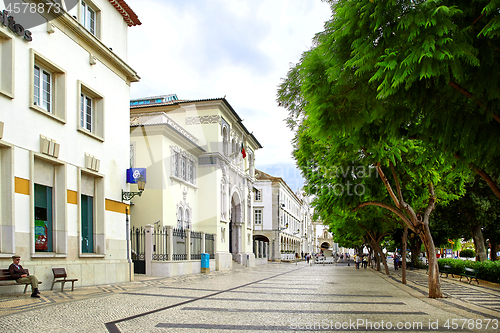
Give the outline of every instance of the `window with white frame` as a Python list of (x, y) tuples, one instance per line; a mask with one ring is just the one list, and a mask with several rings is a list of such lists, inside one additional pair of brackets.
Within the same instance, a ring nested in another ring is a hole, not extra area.
[(47, 112), (52, 113), (53, 104), (52, 100), (53, 94), (52, 90), (53, 82), (52, 77), (52, 73), (48, 70), (38, 65), (34, 65), (34, 103), (41, 108)]
[(258, 189), (256, 189), (255, 192), (255, 201), (262, 201), (262, 190)]
[(104, 97), (89, 86), (78, 80), (79, 100), (79, 117), (78, 130), (99, 140), (104, 142)]
[(255, 209), (254, 212), (254, 224), (257, 225), (261, 225), (262, 223), (262, 210), (260, 209)]
[(190, 213), (188, 209), (186, 209), (184, 216), (184, 229), (191, 229), (190, 222)]
[(182, 207), (179, 207), (177, 211), (177, 227), (182, 229), (183, 227), (183, 211)]
[(30, 72), (31, 81), (30, 90), (30, 108), (33, 109), (64, 123), (66, 118), (66, 72), (49, 60), (32, 49), (30, 51), (30, 63), (31, 61)]
[(93, 102), (92, 98), (83, 93), (81, 93), (80, 106), (80, 127), (84, 128), (90, 132), (92, 132), (93, 126), (93, 113), (95, 112), (93, 106)]
[(196, 185), (196, 160), (194, 156), (176, 146), (171, 146), (171, 178), (189, 185)]
[(91, 34), (96, 35), (96, 25), (97, 17), (96, 12), (87, 2), (81, 1), (80, 23), (88, 30)]

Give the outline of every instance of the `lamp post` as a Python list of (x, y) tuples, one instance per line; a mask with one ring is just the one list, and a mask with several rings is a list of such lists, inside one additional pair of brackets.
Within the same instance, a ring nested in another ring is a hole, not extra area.
[(137, 184), (139, 192), (126, 192), (122, 190), (122, 202), (125, 201), (130, 201), (133, 197), (137, 196), (135, 195), (141, 196), (145, 188), (146, 181), (144, 177), (141, 175), (137, 180)]

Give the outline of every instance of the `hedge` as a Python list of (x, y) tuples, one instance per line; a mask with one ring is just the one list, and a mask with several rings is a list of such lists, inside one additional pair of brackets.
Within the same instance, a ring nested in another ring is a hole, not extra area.
[(444, 265), (449, 265), (451, 268), (451, 273), (459, 275), (459, 274), (463, 273), (465, 267), (472, 268), (478, 270), (478, 274), (477, 278), (491, 282), (500, 283), (500, 261), (486, 261), (482, 262), (456, 259), (448, 259), (438, 259), (438, 264), (441, 270)]

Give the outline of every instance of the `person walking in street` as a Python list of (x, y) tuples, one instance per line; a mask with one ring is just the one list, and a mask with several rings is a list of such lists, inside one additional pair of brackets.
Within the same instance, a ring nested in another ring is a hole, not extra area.
[(362, 260), (362, 264), (364, 269), (368, 268), (367, 267), (368, 261), (368, 255), (363, 255)]
[(32, 292), (31, 297), (40, 298), (39, 294), (40, 294), (38, 287), (39, 280), (33, 275), (29, 275), (28, 269), (24, 269), (20, 264), (20, 256), (14, 255), (12, 257), (13, 263), (9, 267), (9, 272), (11, 276), (15, 279), (17, 283), (30, 283), (32, 288)]
[(362, 260), (360, 255), (359, 254), (355, 256), (355, 261), (356, 269), (360, 269), (359, 268), (360, 265)]
[(399, 259), (397, 254), (395, 252), (394, 256), (394, 260), (393, 258), (394, 264), (395, 271), (396, 270), (398, 270), (399, 264)]

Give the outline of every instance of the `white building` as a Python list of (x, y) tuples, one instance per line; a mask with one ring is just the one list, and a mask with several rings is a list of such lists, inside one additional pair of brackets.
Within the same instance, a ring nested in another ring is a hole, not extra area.
[[(84, 0), (73, 8), (59, 7), (61, 15), (55, 19), (51, 13), (42, 16), (36, 12), (32, 18), (44, 23), (28, 29), (22, 26), (30, 23), (0, 3), (0, 74), (0, 233), (0, 266), (8, 268), (13, 254), (22, 255), (22, 264), (42, 281), (41, 289), (50, 288), (53, 274), (51, 268), (62, 267), (83, 286), (127, 281), (131, 279), (130, 266), (127, 256), (126, 205), (121, 202), (121, 189), (127, 190), (125, 171), (129, 163), (129, 86), (140, 79), (137, 74), (123, 59), (127, 59), (127, 31), (129, 27), (141, 24), (134, 12), (121, 0)], [(38, 7), (38, 11), (48, 10), (48, 6)], [(13, 292), (7, 288), (1, 291)]]
[[(252, 200), (251, 196), (254, 180), (255, 151), (262, 147), (253, 135), (246, 129), (238, 115), (225, 98), (197, 100), (179, 100), (176, 95), (165, 95), (144, 98), (131, 101), (131, 148), (132, 152), (131, 167), (146, 168), (147, 174), (147, 186), (142, 196), (132, 199), (131, 218), (134, 226), (138, 227), (157, 222), (157, 226), (164, 226), (211, 234), (215, 234), (215, 270), (226, 270), (231, 268), (233, 260), (241, 264), (254, 265), (252, 221)], [(153, 271), (145, 274), (165, 276), (194, 273), (200, 270), (200, 260), (191, 261), (189, 257), (181, 264), (173, 260), (172, 253), (167, 253), (168, 262), (156, 270), (154, 262)], [(184, 246), (178, 240), (174, 246)], [(242, 147), (245, 151), (245, 157), (242, 153)]]
[(313, 237), (310, 226), (309, 203), (305, 200), (303, 200), (302, 195), (294, 193), (282, 178), (278, 177), (274, 177), (259, 170), (256, 170), (256, 179), (254, 193), (254, 240), (269, 243), (269, 260), (275, 260), (290, 259), (298, 255), (300, 257), (304, 253), (310, 253), (311, 243)]

